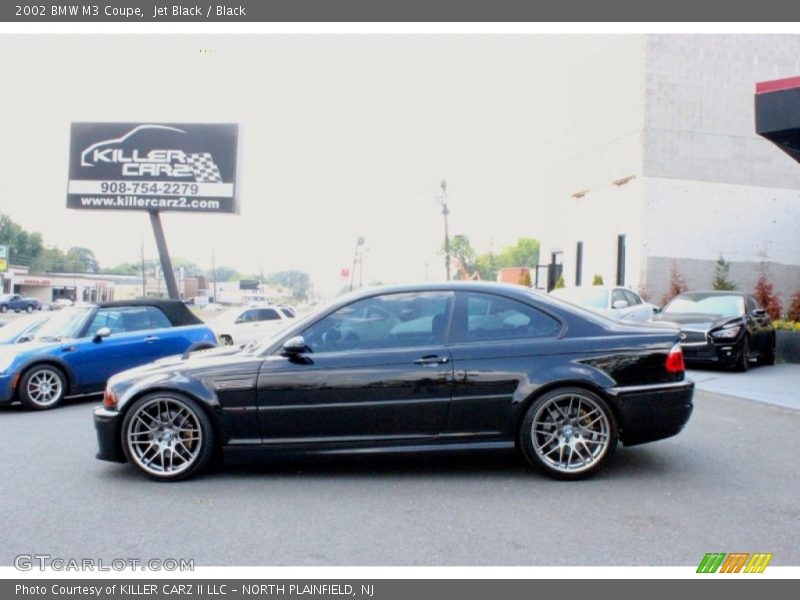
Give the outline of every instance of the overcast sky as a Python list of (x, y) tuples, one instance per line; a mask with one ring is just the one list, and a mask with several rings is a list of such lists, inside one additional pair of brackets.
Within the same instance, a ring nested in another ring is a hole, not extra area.
[(240, 124), (240, 214), (236, 216), (165, 214), (164, 221), (171, 253), (209, 267), (213, 249), (217, 262), (247, 272), (299, 269), (309, 272), (318, 288), (329, 293), (338, 287), (340, 268), (350, 265), (357, 236), (365, 237), (364, 283), (424, 280), (444, 277), (443, 257), (436, 255), (443, 241), (443, 221), (436, 200), (440, 180), (447, 179), (451, 206), (450, 234), (467, 234), (479, 251), (498, 249), (523, 236), (539, 236), (536, 216), (543, 194), (542, 158), (546, 141), (557, 135), (563, 124), (571, 64), (609, 44), (630, 43), (614, 36), (474, 35), (465, 36), (365, 35), (220, 35), (10, 36), (0, 36), (2, 139), (0, 143), (0, 210), (25, 227), (42, 233), (47, 243), (64, 249), (76, 245), (91, 247), (104, 267), (138, 259), (140, 239), (144, 235), (148, 257), (156, 256), (147, 213), (79, 211), (65, 209), (69, 126), (72, 121), (182, 122), (236, 122)]

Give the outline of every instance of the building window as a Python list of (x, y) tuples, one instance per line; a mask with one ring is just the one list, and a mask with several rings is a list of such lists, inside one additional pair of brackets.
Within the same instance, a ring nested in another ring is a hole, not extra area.
[(626, 249), (626, 235), (622, 234), (618, 235), (617, 246), (617, 262), (616, 285), (623, 286), (625, 285), (625, 271)]
[(582, 286), (582, 273), (583, 251), (583, 241), (578, 241), (576, 248), (576, 259), (575, 282), (575, 286)]

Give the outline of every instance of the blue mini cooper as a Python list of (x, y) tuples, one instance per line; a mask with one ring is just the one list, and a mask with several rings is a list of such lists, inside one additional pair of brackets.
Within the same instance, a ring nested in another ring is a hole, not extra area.
[(216, 346), (215, 334), (180, 301), (160, 300), (132, 300), (80, 305), (62, 310), (53, 316), (38, 330), (30, 343), (0, 347), (0, 404), (19, 401), (28, 409), (42, 410), (57, 407), (65, 397), (102, 392), (108, 378), (117, 373), (164, 357)]

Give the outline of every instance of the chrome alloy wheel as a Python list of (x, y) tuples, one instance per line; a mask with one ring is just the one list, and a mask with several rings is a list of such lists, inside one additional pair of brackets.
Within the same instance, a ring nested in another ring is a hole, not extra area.
[(592, 468), (607, 452), (611, 442), (609, 420), (604, 410), (590, 397), (572, 393), (554, 396), (539, 408), (534, 416), (531, 428), (531, 437), (533, 448), (540, 459), (553, 469), (565, 473), (579, 473)]
[(174, 476), (190, 468), (200, 454), (203, 442), (202, 431), (197, 415), (186, 403), (174, 397), (154, 397), (137, 408), (129, 421), (125, 434), (130, 457), (146, 472), (156, 476)]
[(48, 407), (55, 404), (60, 400), (63, 390), (62, 378), (53, 370), (49, 368), (42, 368), (37, 370), (28, 378), (26, 386), (26, 393), (31, 402), (37, 406), (42, 407)]

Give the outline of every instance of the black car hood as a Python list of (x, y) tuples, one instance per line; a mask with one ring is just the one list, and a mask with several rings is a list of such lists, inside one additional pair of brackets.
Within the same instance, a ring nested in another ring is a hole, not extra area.
[(696, 313), (668, 314), (660, 313), (653, 316), (653, 322), (666, 323), (670, 323), (683, 329), (687, 329), (701, 331), (707, 331), (731, 323), (741, 322), (744, 317), (738, 316), (727, 316), (700, 314)]

